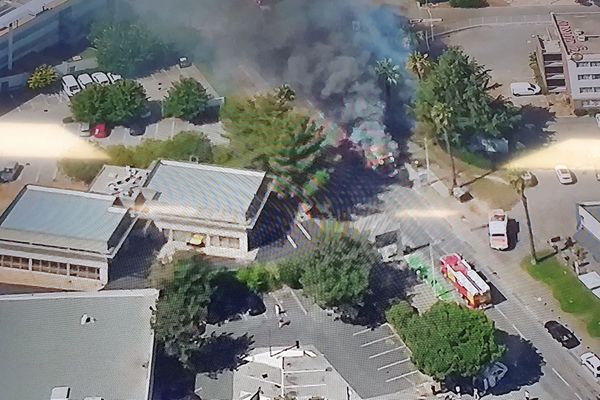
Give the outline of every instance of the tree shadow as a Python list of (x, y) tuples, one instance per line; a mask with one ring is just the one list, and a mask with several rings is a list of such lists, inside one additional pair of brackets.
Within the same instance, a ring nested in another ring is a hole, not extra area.
[(535, 148), (546, 145), (551, 142), (554, 132), (548, 129), (548, 124), (556, 119), (556, 114), (545, 108), (532, 105), (525, 105), (521, 107), (521, 121), (518, 126), (513, 129), (507, 138), (509, 141), (509, 149), (518, 150), (521, 145), (527, 148)]
[(220, 324), (228, 320), (236, 320), (241, 318), (241, 315), (249, 311), (255, 310), (264, 312), (265, 308), (264, 304), (258, 295), (252, 291), (243, 283), (238, 280), (233, 271), (222, 270), (216, 273), (212, 281), (215, 290), (211, 297), (210, 303), (207, 309), (207, 322), (210, 324)]
[(153, 391), (161, 400), (180, 400), (188, 398), (193, 395), (195, 387), (195, 373), (182, 367), (181, 363), (176, 359), (165, 355), (162, 351), (159, 350), (155, 359), (154, 376), (154, 387)]
[(507, 223), (507, 227), (508, 247), (506, 251), (510, 251), (515, 249), (518, 241), (520, 230), (520, 225), (517, 220), (513, 218), (509, 218)]
[(224, 333), (218, 334), (212, 332), (200, 349), (191, 359), (197, 373), (206, 373), (211, 377), (216, 377), (218, 373), (228, 370), (232, 371), (241, 365), (246, 363), (245, 359), (254, 342), (253, 337), (247, 334), (235, 338), (232, 333)]

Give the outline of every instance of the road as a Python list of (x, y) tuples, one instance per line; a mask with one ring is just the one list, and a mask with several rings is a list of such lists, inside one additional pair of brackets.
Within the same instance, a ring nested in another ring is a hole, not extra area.
[[(506, 299), (487, 312), (488, 316), (494, 320), (499, 328), (529, 340), (542, 353), (545, 363), (541, 368), (542, 374), (537, 383), (530, 385), (527, 389), (531, 394), (541, 399), (588, 400), (595, 400), (600, 393), (597, 383), (579, 363), (577, 357), (585, 351), (580, 347), (573, 352), (566, 351), (550, 337), (543, 327), (543, 321), (553, 317), (548, 310), (543, 309), (543, 305), (530, 298), (527, 292), (522, 290), (522, 286), (526, 283), (518, 266), (522, 253), (495, 253), (487, 246), (487, 235), (476, 229), (469, 229), (479, 221), (465, 221), (459, 210), (428, 188), (419, 192), (401, 187), (394, 187), (380, 197), (384, 201), (380, 213), (358, 219), (356, 225), (359, 229), (374, 230), (379, 233), (392, 229), (401, 229), (406, 241), (413, 245), (428, 243), (438, 243), (434, 248), (434, 257), (450, 252), (459, 252), (474, 263), (478, 269), (483, 272), (493, 286), (497, 288)], [(519, 373), (526, 375), (531, 372), (523, 370)]]

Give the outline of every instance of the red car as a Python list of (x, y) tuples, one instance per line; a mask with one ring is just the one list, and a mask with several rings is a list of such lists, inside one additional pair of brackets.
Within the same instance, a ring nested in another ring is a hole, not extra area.
[(98, 123), (93, 127), (92, 131), (95, 138), (105, 138), (108, 136), (107, 133), (106, 124), (104, 123)]

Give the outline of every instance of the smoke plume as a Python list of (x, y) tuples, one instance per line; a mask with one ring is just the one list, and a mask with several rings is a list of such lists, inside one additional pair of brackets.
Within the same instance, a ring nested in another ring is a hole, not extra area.
[[(354, 142), (363, 146), (384, 145), (395, 151), (395, 144), (384, 127), (385, 106), (382, 86), (374, 72), (375, 61), (382, 58), (390, 58), (404, 70), (406, 56), (410, 50), (405, 29), (405, 20), (386, 8), (374, 5), (366, 0), (263, 0), (264, 6), (260, 8), (255, 0), (138, 0), (130, 3), (148, 27), (177, 44), (182, 52), (198, 60), (212, 63), (214, 71), (223, 75), (226, 80), (243, 72), (250, 80), (259, 81), (258, 75), (264, 79), (263, 89), (288, 83), (303, 97), (319, 108), (327, 117), (344, 127)], [(405, 103), (410, 92), (410, 81), (405, 77), (395, 90), (394, 103)]]

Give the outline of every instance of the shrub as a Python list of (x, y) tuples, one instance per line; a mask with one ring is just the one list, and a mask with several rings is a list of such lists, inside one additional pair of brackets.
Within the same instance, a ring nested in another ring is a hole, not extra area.
[(457, 157), (462, 161), (470, 165), (483, 169), (488, 169), (488, 170), (493, 168), (493, 163), (491, 160), (480, 154), (471, 152), (463, 148), (464, 149), (456, 149), (455, 152)]
[(299, 289), (303, 287), (300, 281), (302, 276), (303, 272), (302, 266), (300, 260), (294, 259), (290, 260), (287, 260), (279, 264), (278, 269), (280, 282), (288, 286), (293, 289)]
[(54, 84), (58, 79), (57, 73), (52, 66), (44, 64), (35, 68), (31, 75), (29, 77), (27, 81), (27, 87), (32, 90), (38, 90), (46, 88)]
[(72, 159), (66, 158), (58, 161), (58, 168), (63, 174), (71, 178), (88, 184), (92, 182), (95, 177), (99, 172), (104, 164), (105, 160)]
[(460, 8), (479, 8), (485, 7), (489, 6), (486, 0), (450, 0), (449, 4), (450, 2), (451, 7)]
[(408, 322), (415, 316), (418, 315), (417, 310), (406, 301), (402, 301), (389, 308), (386, 312), (386, 319), (391, 325), (397, 329), (400, 335), (402, 331), (401, 328), (405, 327)]
[(251, 290), (257, 293), (265, 293), (273, 291), (279, 287), (279, 282), (272, 266), (268, 265), (256, 264), (248, 267), (239, 269), (236, 273), (236, 278)]

